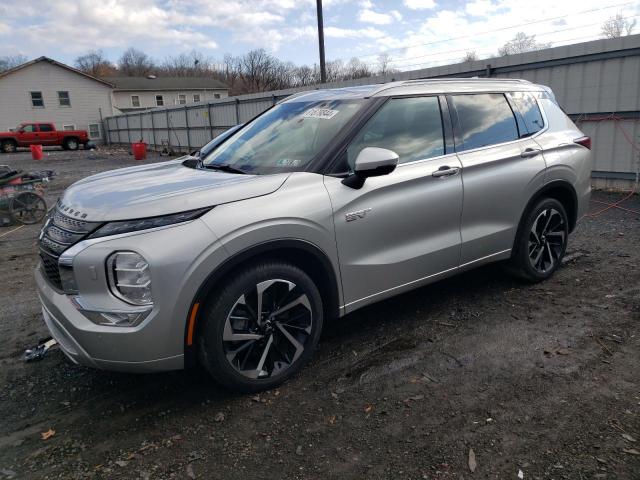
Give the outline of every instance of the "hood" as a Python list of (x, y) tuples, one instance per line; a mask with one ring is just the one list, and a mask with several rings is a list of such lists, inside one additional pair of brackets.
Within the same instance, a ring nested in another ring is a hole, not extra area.
[(289, 173), (269, 175), (251, 175), (235, 174), (212, 170), (190, 168), (182, 166), (183, 158), (170, 161), (109, 171), (88, 177), (73, 184), (65, 192), (60, 203), (89, 221), (111, 221), (158, 216), (228, 203), (269, 194), (277, 190), (285, 181)]

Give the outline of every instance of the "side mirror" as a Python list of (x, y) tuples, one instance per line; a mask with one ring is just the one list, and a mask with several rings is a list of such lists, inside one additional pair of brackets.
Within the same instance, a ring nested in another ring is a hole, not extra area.
[(342, 181), (343, 184), (351, 188), (358, 189), (362, 187), (366, 178), (370, 177), (386, 175), (394, 171), (399, 161), (399, 157), (394, 151), (382, 148), (374, 147), (366, 147), (360, 151), (355, 162), (354, 173)]

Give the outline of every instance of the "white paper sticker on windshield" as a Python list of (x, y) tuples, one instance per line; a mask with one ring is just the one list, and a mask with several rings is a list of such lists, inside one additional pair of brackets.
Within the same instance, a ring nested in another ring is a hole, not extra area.
[(327, 109), (323, 108), (313, 108), (306, 111), (303, 115), (303, 117), (310, 118), (330, 119), (340, 112), (336, 110)]

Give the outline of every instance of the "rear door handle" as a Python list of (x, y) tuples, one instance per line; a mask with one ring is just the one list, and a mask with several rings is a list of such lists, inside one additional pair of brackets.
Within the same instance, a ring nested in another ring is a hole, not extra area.
[(523, 151), (522, 151), (520, 156), (523, 158), (529, 158), (534, 157), (542, 153), (542, 149), (527, 148)]
[(432, 176), (438, 178), (446, 177), (455, 175), (459, 173), (460, 168), (456, 167), (442, 166), (437, 170), (432, 173)]

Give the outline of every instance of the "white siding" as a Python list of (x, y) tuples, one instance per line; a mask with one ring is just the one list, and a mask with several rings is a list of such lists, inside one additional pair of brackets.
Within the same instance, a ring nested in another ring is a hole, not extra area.
[[(45, 61), (41, 61), (0, 78), (0, 131), (12, 128), (22, 122), (53, 122), (58, 130), (63, 130), (63, 125), (74, 125), (78, 129), (88, 130), (88, 124), (101, 124), (100, 109), (103, 118), (113, 115), (111, 87)], [(41, 91), (44, 99), (44, 107), (32, 107), (30, 91)], [(69, 91), (71, 107), (59, 107), (57, 91)]]
[(219, 90), (204, 89), (198, 90), (166, 90), (150, 91), (146, 90), (130, 91), (118, 90), (113, 92), (114, 102), (114, 108), (121, 110), (125, 110), (133, 108), (131, 98), (132, 95), (137, 95), (140, 100), (140, 108), (152, 108), (157, 106), (155, 99), (156, 95), (163, 95), (164, 99), (164, 106), (169, 107), (179, 105), (178, 100), (178, 95), (186, 95), (187, 104), (193, 104), (193, 94), (200, 94), (200, 103), (216, 100), (215, 95), (218, 94), (222, 98), (228, 97), (228, 91), (223, 89)]

